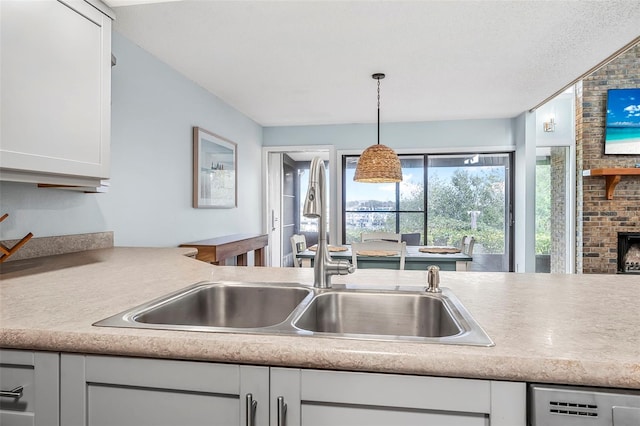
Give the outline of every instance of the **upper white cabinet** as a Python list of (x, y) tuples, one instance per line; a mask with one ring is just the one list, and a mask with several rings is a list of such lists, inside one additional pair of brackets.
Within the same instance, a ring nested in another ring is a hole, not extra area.
[(1, 81), (0, 179), (26, 182), (86, 185), (109, 176), (110, 156), (111, 18), (102, 12), (109, 11), (100, 4), (102, 11), (89, 2), (77, 0), (42, 0), (38, 1), (4, 0), (0, 2)]

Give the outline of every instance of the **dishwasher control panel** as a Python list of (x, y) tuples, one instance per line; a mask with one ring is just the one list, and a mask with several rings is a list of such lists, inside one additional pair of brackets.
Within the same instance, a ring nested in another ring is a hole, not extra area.
[(528, 426), (640, 426), (640, 390), (632, 390), (605, 388), (536, 384), (529, 384), (528, 389)]

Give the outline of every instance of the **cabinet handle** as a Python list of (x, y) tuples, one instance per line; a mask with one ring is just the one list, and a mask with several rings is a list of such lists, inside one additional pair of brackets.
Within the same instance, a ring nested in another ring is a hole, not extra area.
[(16, 399), (20, 399), (22, 397), (23, 393), (23, 386), (19, 386), (9, 391), (0, 391), (0, 397), (8, 397)]
[(277, 399), (277, 426), (286, 426), (286, 417), (287, 405), (284, 401), (284, 397), (280, 396)]
[(257, 405), (257, 401), (253, 400), (253, 397), (251, 393), (246, 394), (246, 426), (255, 426), (255, 417)]

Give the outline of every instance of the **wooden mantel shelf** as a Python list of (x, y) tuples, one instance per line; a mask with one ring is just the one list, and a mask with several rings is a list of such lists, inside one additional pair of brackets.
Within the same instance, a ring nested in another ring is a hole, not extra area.
[(640, 168), (603, 168), (599, 169), (583, 170), (583, 176), (604, 176), (606, 180), (606, 196), (607, 200), (612, 200), (615, 188), (620, 181), (622, 176), (633, 175), (640, 175)]

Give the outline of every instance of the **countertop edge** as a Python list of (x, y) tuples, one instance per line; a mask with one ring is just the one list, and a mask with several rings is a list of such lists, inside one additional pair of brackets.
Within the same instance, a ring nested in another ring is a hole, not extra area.
[[(271, 343), (255, 343), (244, 340), (245, 335), (224, 333), (237, 341), (209, 340), (205, 343), (197, 337), (192, 338), (155, 336), (103, 335), (80, 333), (22, 330), (5, 331), (0, 330), (0, 349), (29, 350), (93, 355), (122, 356), (283, 367), (448, 377), (487, 380), (511, 381), (640, 389), (639, 375), (620, 374), (620, 370), (640, 371), (640, 363), (619, 364), (605, 361), (581, 361), (574, 359), (548, 359), (487, 355), (483, 356), (453, 355), (431, 357), (427, 360), (422, 357), (403, 354), (339, 349), (328, 346), (324, 350), (308, 349), (303, 345), (294, 346), (290, 339), (324, 339), (312, 337), (269, 336), (274, 339)], [(586, 372), (580, 378), (576, 378), (576, 371)], [(181, 340), (182, 346), (176, 346), (176, 340)]]

